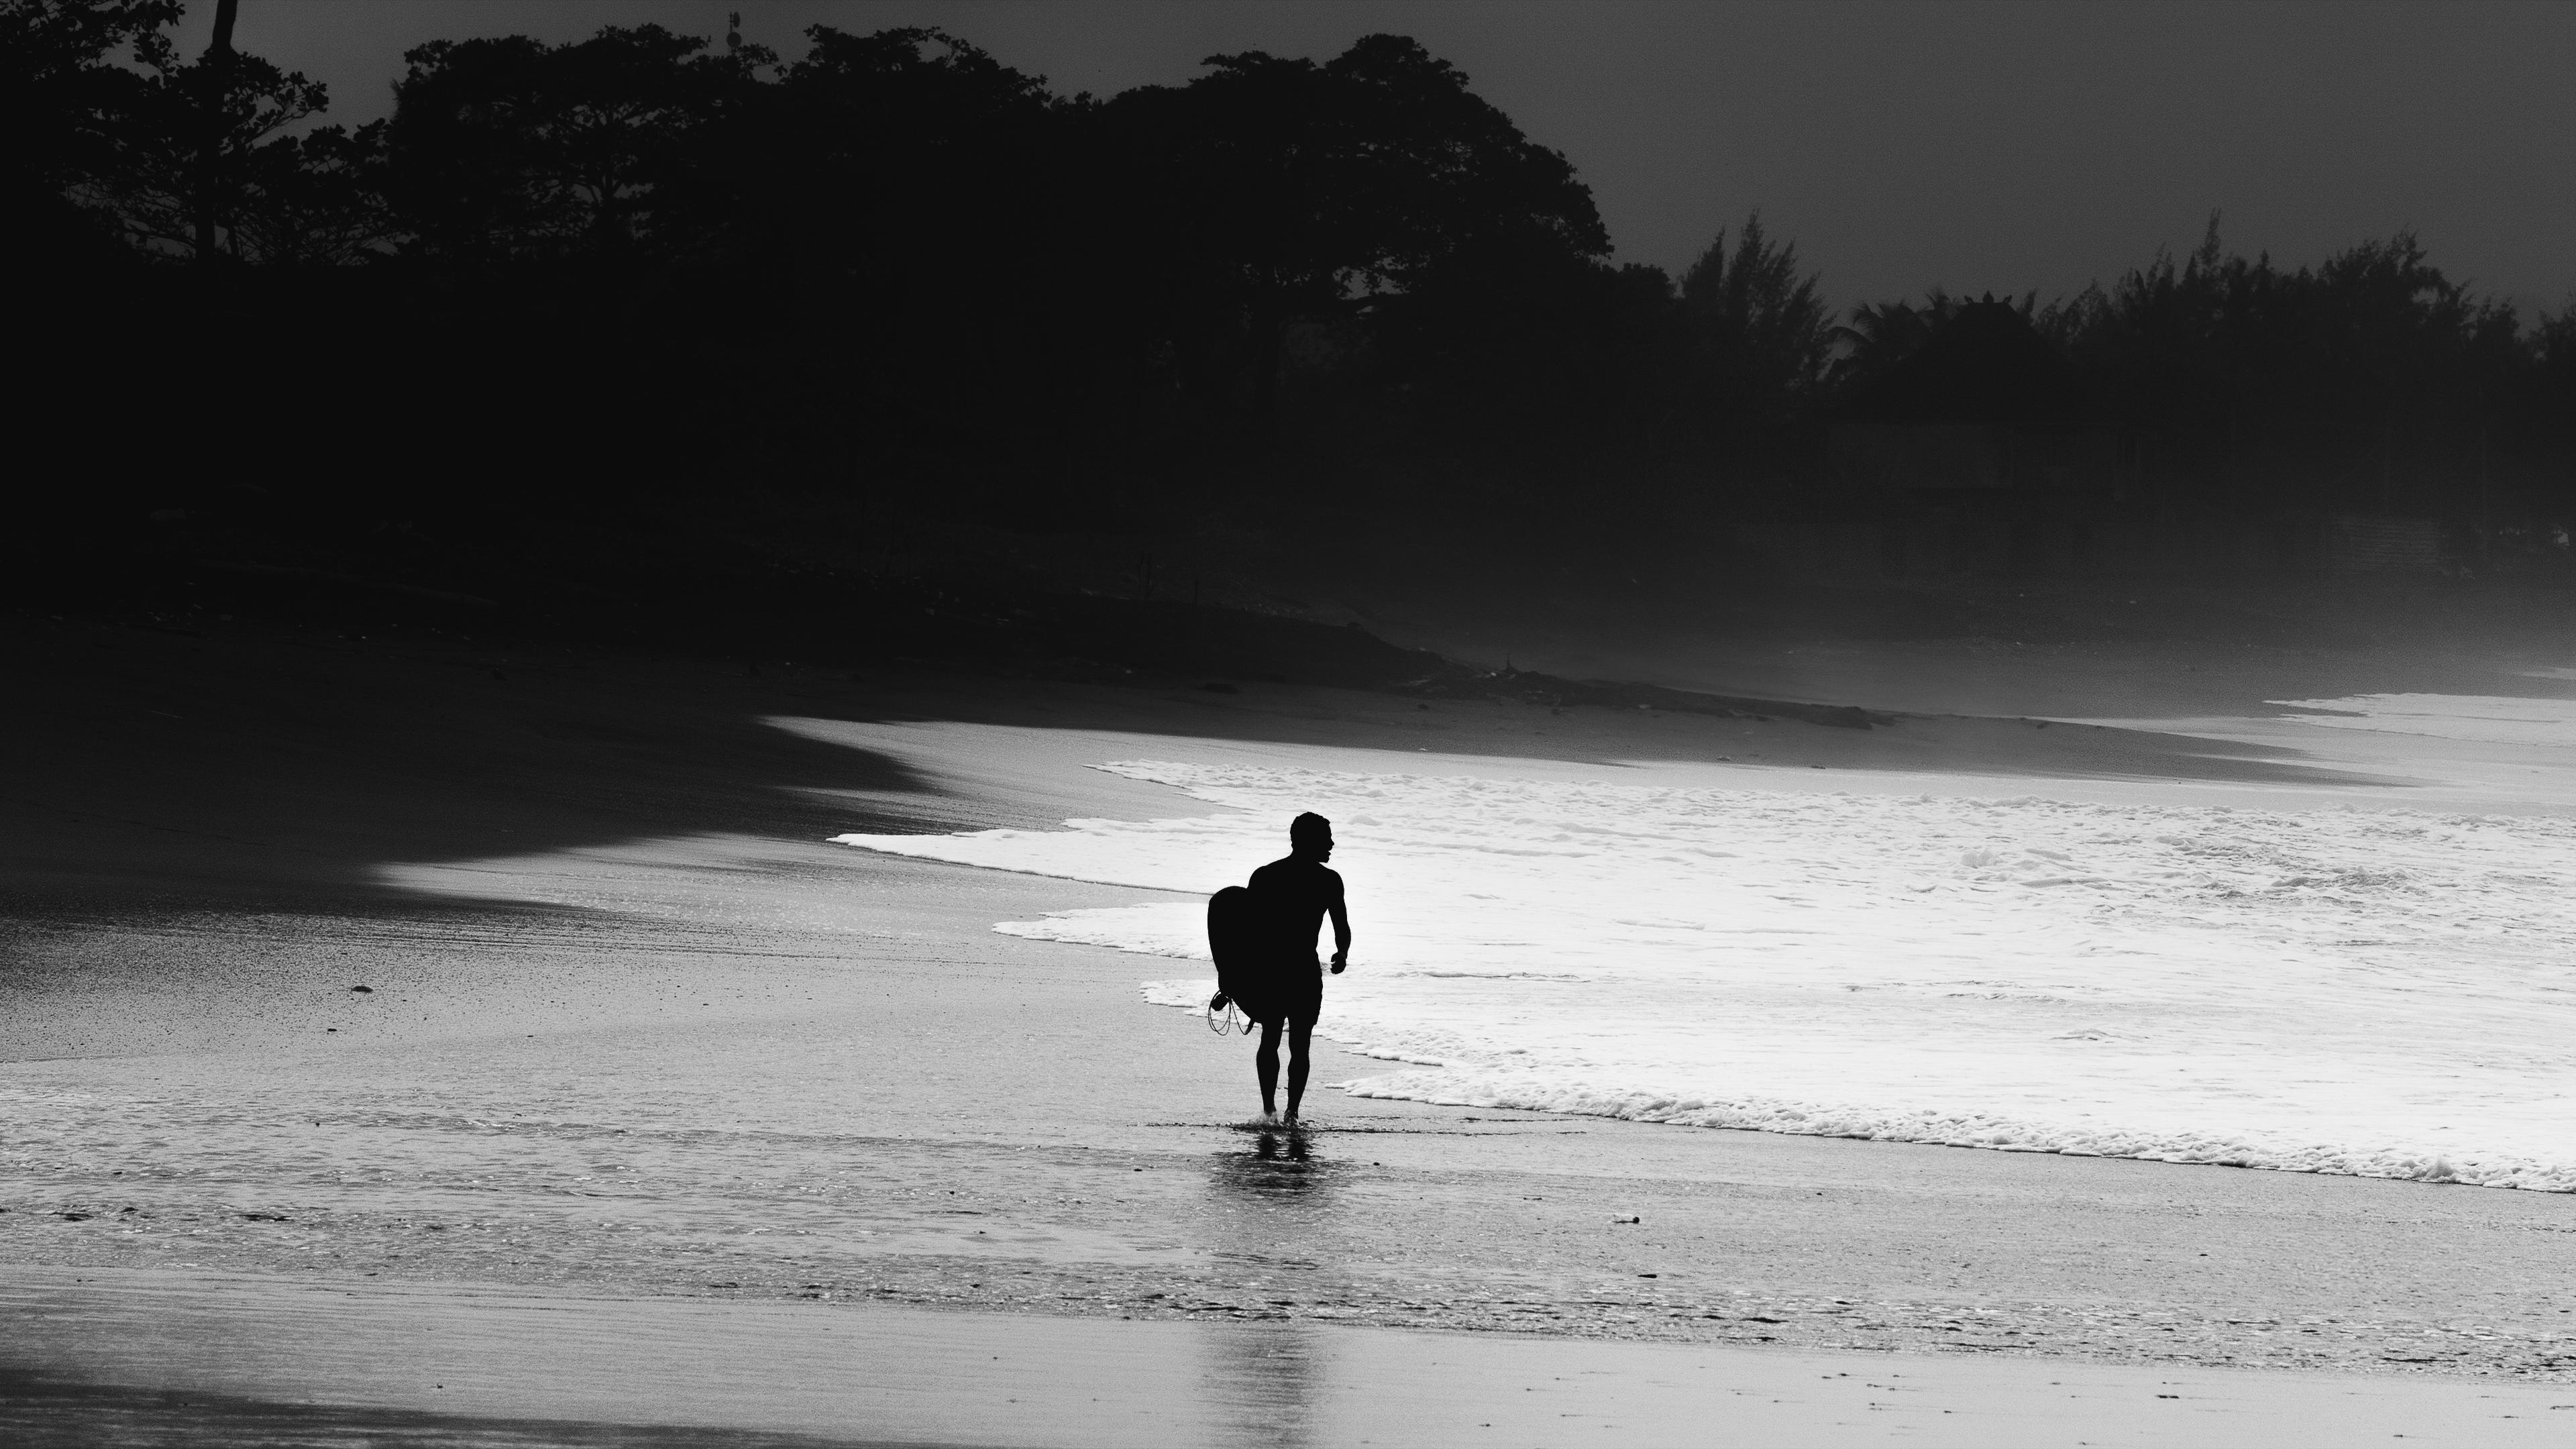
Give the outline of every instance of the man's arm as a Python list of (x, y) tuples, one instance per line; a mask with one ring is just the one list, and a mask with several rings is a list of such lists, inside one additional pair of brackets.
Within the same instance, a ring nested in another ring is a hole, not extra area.
[(1336, 943), (1336, 951), (1331, 964), (1331, 971), (1337, 975), (1345, 969), (1352, 936), (1343, 895), (1336, 877), (1336, 886), (1329, 907)]

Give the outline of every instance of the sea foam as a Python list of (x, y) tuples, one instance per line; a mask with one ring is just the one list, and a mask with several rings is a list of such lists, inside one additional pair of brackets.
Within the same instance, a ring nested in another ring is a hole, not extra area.
[[(1231, 809), (1199, 819), (1067, 822), (1063, 830), (837, 838), (872, 850), (1203, 896), (1279, 853), (1287, 818), (1304, 809), (1333, 817), (1358, 938), (1350, 974), (1332, 979), (1320, 1033), (1400, 1068), (1345, 1084), (1353, 1094), (1760, 1130), (2576, 1191), (2576, 822), (2374, 811), (2292, 812), (1618, 785), (1131, 761), (1101, 767)], [(1159, 901), (999, 924), (1001, 932), (1202, 962), (1207, 957), (1199, 903)], [(1148, 1001), (1195, 1008), (1212, 988), (1204, 973), (1145, 982)]]

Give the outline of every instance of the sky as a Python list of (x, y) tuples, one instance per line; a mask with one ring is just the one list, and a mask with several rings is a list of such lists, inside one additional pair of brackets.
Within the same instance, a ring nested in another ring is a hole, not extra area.
[[(2199, 240), (2213, 210), (2229, 248), (2307, 265), (2353, 243), (2412, 227), (2445, 273), (2532, 312), (2576, 299), (2576, 3), (2532, 3), (2016, 3), (2012, 0), (1683, 3), (1607, 0), (665, 0), (242, 0), (237, 44), (330, 85), (334, 120), (357, 122), (388, 114), (402, 50), (430, 39), (517, 33), (558, 41), (644, 20), (716, 38), (737, 9), (747, 37), (795, 57), (813, 23), (854, 31), (934, 24), (1068, 93), (1186, 82), (1207, 55), (1254, 50), (1325, 58), (1373, 31), (1410, 35), (1458, 67), (1532, 138), (1565, 153), (1591, 188), (1622, 260), (1681, 270), (1718, 233), (1758, 209), (1770, 234), (1791, 240), (1840, 306), (1947, 290), (2059, 296)], [(212, 0), (193, 0), (182, 44), (202, 49)]]

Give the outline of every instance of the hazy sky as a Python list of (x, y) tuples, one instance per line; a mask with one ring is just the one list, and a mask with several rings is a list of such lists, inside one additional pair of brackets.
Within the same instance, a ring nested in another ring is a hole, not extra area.
[[(1757, 208), (1844, 304), (1925, 290), (2066, 293), (2146, 260), (2160, 243), (2188, 250), (2215, 208), (2230, 247), (2304, 264), (2357, 240), (2412, 226), (2447, 273), (2530, 308), (2566, 304), (2576, 280), (2576, 3), (1985, 3), (1872, 0), (1796, 3), (1619, 3), (1615, 0), (1272, 0), (356, 0), (241, 0), (240, 46), (330, 83), (336, 120), (385, 115), (401, 51), (426, 39), (520, 32), (558, 41), (644, 20), (720, 37), (727, 10), (742, 10), (746, 35), (795, 56), (810, 23), (856, 30), (935, 23), (1067, 93), (1186, 81), (1207, 54), (1249, 50), (1322, 57), (1375, 30), (1410, 35), (1469, 74), (1475, 90), (1580, 169), (1624, 259), (1681, 269), (1719, 228)], [(212, 0), (194, 0), (186, 39), (201, 48)]]

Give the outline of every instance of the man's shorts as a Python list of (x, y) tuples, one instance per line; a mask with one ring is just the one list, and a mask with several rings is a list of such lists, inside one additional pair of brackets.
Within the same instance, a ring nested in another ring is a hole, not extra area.
[(1256, 1000), (1237, 1000), (1247, 1018), (1264, 1025), (1284, 1019), (1288, 1025), (1311, 1028), (1319, 1018), (1323, 991), (1321, 962), (1311, 958), (1301, 963), (1284, 963)]

